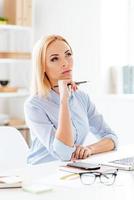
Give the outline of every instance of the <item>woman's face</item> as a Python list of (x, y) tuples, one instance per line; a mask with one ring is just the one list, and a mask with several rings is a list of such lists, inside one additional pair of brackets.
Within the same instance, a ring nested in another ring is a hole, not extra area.
[(57, 40), (53, 42), (48, 46), (48, 47), (46, 51), (46, 56), (45, 71), (50, 81), (52, 86), (53, 86), (57, 85), (57, 81), (60, 80), (72, 80), (72, 71), (73, 63), (72, 52), (70, 48), (64, 41)]

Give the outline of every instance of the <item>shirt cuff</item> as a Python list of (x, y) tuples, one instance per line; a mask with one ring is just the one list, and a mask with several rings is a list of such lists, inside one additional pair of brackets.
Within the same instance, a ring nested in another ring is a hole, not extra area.
[(113, 140), (115, 147), (114, 145), (114, 150), (116, 150), (118, 146), (118, 140), (117, 136), (112, 134), (109, 134), (103, 137), (104, 138), (108, 138)]
[(69, 161), (71, 158), (72, 154), (76, 149), (76, 147), (75, 146), (71, 147), (67, 145), (66, 145), (58, 139), (56, 138), (54, 139), (53, 148), (55, 152), (61, 160), (65, 161)]

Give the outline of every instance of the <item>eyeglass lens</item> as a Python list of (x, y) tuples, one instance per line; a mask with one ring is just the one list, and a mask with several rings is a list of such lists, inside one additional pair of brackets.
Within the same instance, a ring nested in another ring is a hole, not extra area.
[(84, 185), (90, 185), (94, 183), (96, 179), (96, 177), (99, 177), (100, 178), (100, 182), (106, 185), (112, 185), (115, 181), (115, 180), (117, 173), (109, 173), (101, 174), (97, 173), (99, 174), (91, 173), (85, 173), (80, 175), (81, 181)]
[(96, 178), (95, 174), (90, 173), (92, 174), (88, 173), (86, 174), (81, 174), (81, 180), (83, 184), (88, 185), (93, 184), (94, 183)]
[(102, 174), (100, 177), (101, 184), (102, 183), (106, 185), (111, 185), (115, 182), (116, 174), (111, 174), (113, 173), (109, 174), (111, 173), (107, 174)]

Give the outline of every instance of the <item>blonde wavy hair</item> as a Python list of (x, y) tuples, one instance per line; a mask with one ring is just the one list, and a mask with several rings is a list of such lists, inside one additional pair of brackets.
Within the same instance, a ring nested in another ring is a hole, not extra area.
[(32, 78), (31, 89), (31, 93), (32, 95), (47, 96), (49, 93), (51, 89), (51, 85), (46, 73), (45, 72), (45, 66), (44, 66), (46, 63), (46, 51), (49, 45), (53, 42), (57, 40), (63, 41), (70, 47), (71, 51), (73, 51), (72, 50), (69, 44), (65, 38), (59, 35), (48, 35), (50, 36), (43, 37), (36, 43), (33, 49), (32, 58)]

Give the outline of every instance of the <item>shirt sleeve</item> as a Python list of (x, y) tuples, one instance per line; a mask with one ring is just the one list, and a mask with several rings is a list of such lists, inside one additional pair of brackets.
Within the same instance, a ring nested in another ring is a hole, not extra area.
[(59, 159), (65, 161), (69, 161), (71, 158), (73, 152), (75, 151), (76, 147), (74, 146), (72, 147), (68, 146), (55, 137), (55, 135), (56, 129), (52, 123), (49, 119), (47, 115), (44, 111), (37, 107), (30, 105), (25, 105), (25, 115), (27, 123), (31, 131), (39, 140), (50, 153), (54, 158)]
[(88, 94), (86, 98), (87, 100), (87, 105), (88, 119), (90, 127), (91, 132), (97, 137), (100, 138), (108, 138), (112, 139), (115, 145), (115, 149), (117, 148), (118, 144), (118, 140), (117, 136), (106, 123), (103, 118), (103, 116), (99, 113), (98, 112), (96, 109), (95, 105), (91, 102), (89, 97)]

